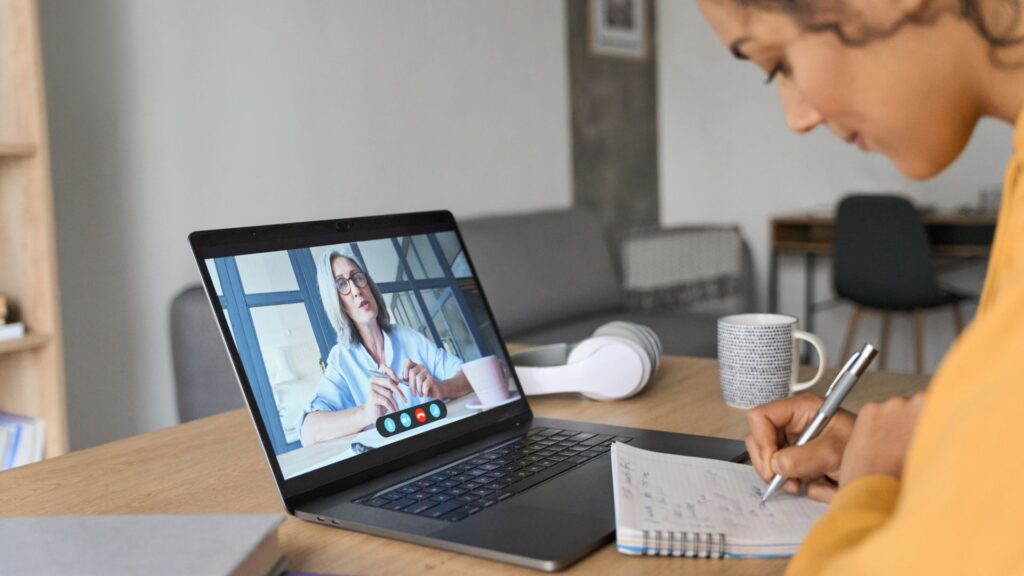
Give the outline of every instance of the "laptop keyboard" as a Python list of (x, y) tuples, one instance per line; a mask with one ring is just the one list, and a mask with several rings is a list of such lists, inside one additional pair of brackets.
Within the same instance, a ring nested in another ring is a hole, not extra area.
[(632, 438), (550, 428), (533, 428), (527, 434), (505, 441), (476, 453), (401, 482), (391, 488), (355, 499), (356, 503), (454, 522), (464, 519), (607, 452), (613, 442), (630, 442)]

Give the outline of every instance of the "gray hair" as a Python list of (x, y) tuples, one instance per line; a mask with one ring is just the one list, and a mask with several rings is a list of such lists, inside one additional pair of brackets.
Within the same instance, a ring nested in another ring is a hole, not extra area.
[(358, 332), (353, 326), (351, 319), (343, 312), (340, 302), (340, 295), (336, 285), (332, 265), (337, 258), (346, 258), (365, 274), (378, 311), (377, 322), (383, 332), (389, 332), (391, 325), (390, 315), (385, 304), (383, 296), (372, 278), (366, 271), (362, 270), (354, 256), (350, 253), (344, 253), (338, 250), (328, 250), (323, 253), (317, 263), (317, 282), (325, 313), (336, 331), (337, 343), (343, 346), (351, 346), (361, 343)]

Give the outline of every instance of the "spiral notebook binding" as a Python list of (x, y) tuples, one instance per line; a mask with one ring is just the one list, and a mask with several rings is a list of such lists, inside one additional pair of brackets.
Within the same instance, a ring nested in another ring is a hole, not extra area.
[(683, 556), (693, 558), (724, 558), (726, 554), (725, 539), (725, 533), (678, 532), (655, 530), (642, 530), (642, 549), (641, 554), (651, 556)]

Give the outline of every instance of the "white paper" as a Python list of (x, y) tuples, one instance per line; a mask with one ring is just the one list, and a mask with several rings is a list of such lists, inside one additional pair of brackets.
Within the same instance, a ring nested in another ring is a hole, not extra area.
[(766, 484), (749, 465), (648, 451), (616, 442), (612, 447), (613, 478), (615, 489), (617, 522), (619, 529), (698, 533), (725, 534), (730, 549), (736, 545), (798, 545), (814, 521), (824, 513), (828, 506), (805, 497), (781, 492), (772, 496), (767, 503), (761, 505), (761, 496)]

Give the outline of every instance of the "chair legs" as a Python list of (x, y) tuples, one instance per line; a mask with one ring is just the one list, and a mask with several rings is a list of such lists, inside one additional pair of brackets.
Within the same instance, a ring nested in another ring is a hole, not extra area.
[(848, 323), (848, 329), (845, 338), (841, 354), (838, 360), (840, 364), (837, 365), (841, 367), (842, 363), (850, 356), (853, 340), (856, 334), (861, 314), (864, 312), (861, 306), (854, 306), (851, 316)]
[(882, 313), (880, 338), (879, 347), (879, 371), (887, 371), (888, 350), (891, 322), (891, 314), (883, 311)]
[(964, 323), (963, 314), (959, 302), (954, 302), (952, 305), (952, 310), (956, 335), (959, 336), (962, 332), (964, 328)]
[(915, 373), (919, 374), (923, 373), (923, 314), (921, 310), (914, 310), (912, 313), (912, 319), (914, 338), (914, 350), (915, 356), (914, 361), (915, 369)]
[[(839, 361), (844, 361), (851, 353), (853, 342), (862, 316), (866, 313), (877, 313), (881, 315), (878, 366), (879, 371), (887, 371), (888, 349), (891, 325), (891, 313), (887, 311), (878, 309), (871, 309), (855, 305), (850, 317)], [(924, 317), (923, 310), (918, 309), (911, 312), (914, 353), (914, 372), (920, 374), (924, 372)], [(965, 327), (962, 309), (958, 303), (953, 303), (952, 308), (954, 323), (957, 337)]]

